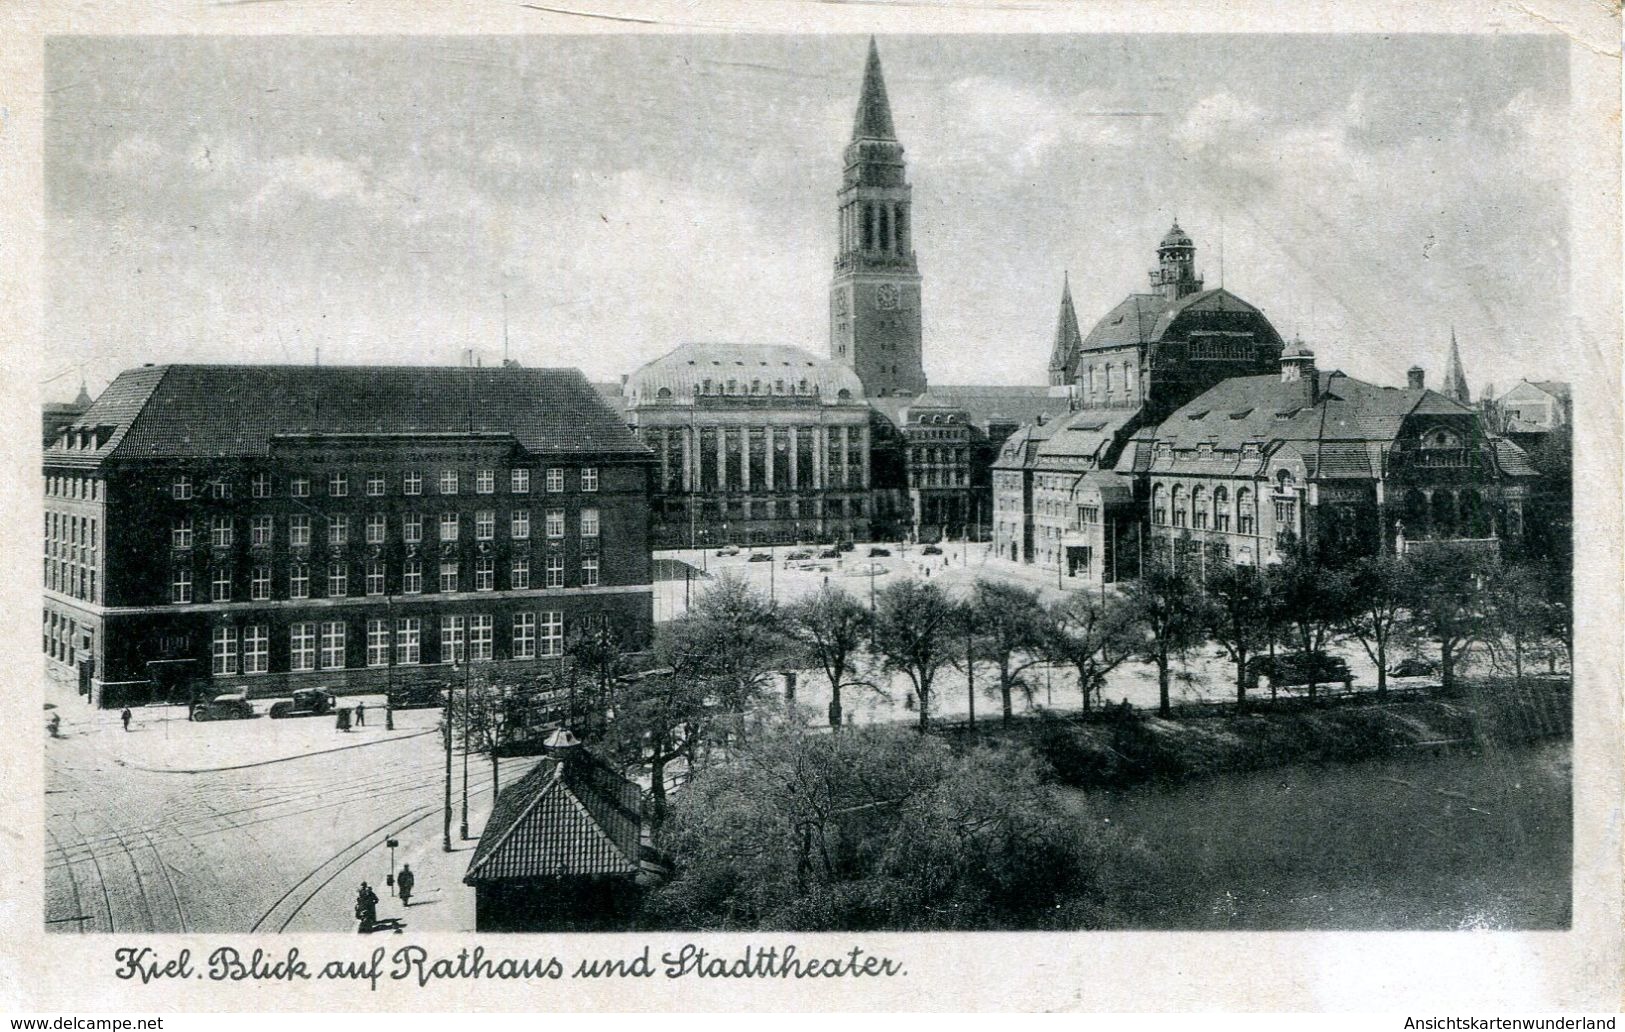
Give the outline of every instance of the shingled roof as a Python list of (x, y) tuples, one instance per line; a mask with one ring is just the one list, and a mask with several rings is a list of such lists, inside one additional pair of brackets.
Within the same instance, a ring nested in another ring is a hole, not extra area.
[(336, 435), (511, 435), (527, 452), (639, 456), (649, 454), (577, 369), (338, 366), (167, 365), (123, 371), (74, 425), (111, 428), (98, 449), (73, 449), (60, 442), (48, 452), (48, 461), (88, 465), (108, 460), (260, 456), (268, 453), (274, 437)]
[[(1168, 332), (1175, 321), (1182, 314), (1200, 312), (1238, 312), (1258, 315), (1264, 327), (1270, 326), (1259, 309), (1222, 287), (1194, 293), (1172, 303), (1160, 294), (1131, 294), (1098, 321), (1083, 340), (1078, 350), (1084, 352), (1115, 349), (1160, 341)], [(1274, 343), (1261, 337), (1258, 343)]]
[(642, 828), (640, 788), (576, 746), (577, 754), (566, 761), (546, 757), (521, 779), (501, 790), (464, 877), (465, 885), (536, 878), (637, 874)]

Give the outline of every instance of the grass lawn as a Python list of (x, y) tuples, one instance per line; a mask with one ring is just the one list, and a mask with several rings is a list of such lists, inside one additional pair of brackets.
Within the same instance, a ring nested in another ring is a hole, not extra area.
[(1350, 930), (1561, 929), (1569, 927), (1572, 807), (1570, 743), (1550, 741), (1538, 745), (1441, 756), (1421, 756), (1323, 766), (1297, 766), (1194, 780), (1183, 784), (1087, 793), (1093, 819), (1108, 820), (1122, 832), (1143, 840), (1151, 856), (1113, 889), (1123, 927), (1142, 929)]

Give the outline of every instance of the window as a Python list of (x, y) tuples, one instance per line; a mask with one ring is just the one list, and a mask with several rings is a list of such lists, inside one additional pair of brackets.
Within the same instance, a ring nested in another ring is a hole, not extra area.
[(348, 543), (348, 515), (340, 515), (328, 516), (328, 544), (334, 546), (341, 546)]
[(385, 563), (381, 560), (374, 559), (367, 562), (365, 566), (365, 593), (370, 596), (376, 596), (385, 594)]
[(561, 611), (545, 611), (541, 614), (540, 625), (541, 656), (547, 658), (556, 658), (563, 654), (563, 615)]
[(515, 613), (513, 620), (512, 658), (516, 660), (534, 659), (536, 654), (536, 617), (534, 613)]
[(476, 494), (492, 494), (494, 490), (494, 471), (489, 469), (481, 469), (476, 472)]
[(525, 540), (530, 538), (530, 515), (529, 510), (514, 510), (511, 514), (510, 535), (513, 540)]
[(366, 482), (366, 495), (373, 497), (383, 496), (386, 492), (386, 479), (383, 474), (374, 472), (368, 475)]
[(1208, 528), (1209, 514), (1207, 507), (1207, 494), (1204, 488), (1196, 487), (1192, 493), (1193, 527), (1204, 530)]
[(599, 480), (597, 467), (583, 467), (580, 472), (581, 482), (581, 491), (586, 492), (597, 492)]
[(493, 657), (493, 617), (488, 614), (478, 614), (468, 617), (469, 637), (469, 651), (471, 661), (490, 661)]
[(316, 624), (311, 622), (296, 622), (290, 626), (290, 670), (297, 672), (314, 670), (316, 659)]
[(1229, 508), (1229, 497), (1227, 489), (1222, 486), (1214, 489), (1213, 500), (1214, 524), (1216, 530), (1223, 532), (1229, 532), (1231, 525), (1231, 514)]
[(1167, 525), (1167, 500), (1165, 488), (1160, 483), (1153, 487), (1152, 498), (1152, 515), (1153, 523), (1159, 525)]
[(556, 467), (551, 467), (546, 470), (546, 488), (549, 493), (561, 493), (564, 489), (564, 469)]
[(211, 497), (216, 500), (228, 500), (232, 497), (230, 481), (222, 477), (209, 480)]
[(494, 589), (494, 560), (490, 558), (480, 558), (475, 560), (475, 591), (490, 591)]
[(238, 674), (237, 655), (238, 640), (236, 627), (222, 626), (214, 629), (212, 647), (212, 673), (216, 676), (226, 676)]
[(251, 589), (251, 600), (258, 601), (270, 600), (271, 568), (267, 565), (252, 566), (250, 583)]
[(465, 622), (462, 616), (446, 616), (441, 618), (441, 658), (443, 662), (461, 662), (464, 657), (463, 650), (465, 642)]
[(172, 571), (171, 586), (171, 602), (176, 603), (190, 603), (192, 599), (192, 571), (186, 567), (177, 567)]
[(476, 514), (476, 541), (489, 541), (494, 539), (494, 510), (478, 510)]
[(1185, 492), (1182, 485), (1175, 485), (1171, 492), (1171, 501), (1172, 523), (1173, 527), (1186, 527), (1188, 514), (1186, 509)]
[(384, 619), (370, 619), (367, 624), (366, 663), (367, 667), (382, 667), (388, 665), (390, 644), (388, 626)]
[(1236, 498), (1237, 521), (1238, 531), (1243, 534), (1255, 534), (1255, 515), (1253, 510), (1252, 495), (1249, 489), (1243, 488), (1238, 490)]
[(408, 559), (403, 562), (402, 583), (402, 590), (404, 594), (419, 594), (422, 590), (422, 564), (420, 560), (414, 559)]
[(348, 495), (348, 478), (346, 473), (334, 473), (329, 476), (328, 494), (333, 497), (343, 497)]
[(230, 567), (217, 567), (212, 571), (210, 599), (214, 602), (231, 602), (232, 579)]
[(421, 495), (422, 491), (422, 477), (420, 473), (416, 472), (407, 472), (403, 478), (403, 494), (411, 496)]
[(415, 513), (409, 513), (402, 517), (403, 542), (410, 544), (415, 544), (422, 542), (422, 516)]
[(530, 490), (530, 469), (511, 469), (510, 474), (510, 492), (516, 494), (528, 494)]
[(187, 475), (181, 474), (175, 476), (172, 481), (172, 498), (176, 500), (190, 500), (193, 496), (193, 490), (191, 478)]
[(599, 559), (595, 556), (582, 557), (581, 564), (581, 587), (591, 587), (599, 585)]
[(242, 673), (247, 674), (263, 674), (268, 672), (268, 655), (269, 627), (265, 624), (251, 624), (244, 627), (242, 639), (243, 647), (243, 662)]
[(328, 597), (339, 598), (347, 596), (348, 572), (347, 564), (342, 562), (334, 562), (329, 564), (328, 571), (328, 586), (327, 591)]
[(1292, 499), (1283, 499), (1277, 498), (1274, 503), (1276, 534), (1276, 540), (1278, 544), (1285, 544), (1296, 534), (1296, 501)]
[(455, 512), (442, 513), (440, 520), (440, 540), (444, 542), (457, 540), (459, 536), (459, 515)]
[(192, 521), (188, 518), (182, 518), (175, 521), (172, 526), (172, 547), (176, 549), (188, 549), (192, 547), (193, 539)]
[(549, 509), (546, 513), (545, 521), (546, 525), (546, 534), (549, 539), (562, 539), (564, 535), (564, 511), (560, 509)]
[[(255, 499), (269, 498), (271, 494), (271, 480), (269, 472), (255, 472), (251, 478), (251, 497)], [(252, 626), (248, 630), (253, 630)]]
[(583, 538), (597, 538), (599, 534), (599, 511), (596, 507), (582, 508), (580, 515), (580, 533)]
[(381, 513), (368, 514), (365, 530), (365, 540), (367, 544), (382, 544), (385, 539), (387, 520), (385, 514)]
[(211, 518), (210, 524), (211, 536), (211, 547), (223, 549), (232, 547), (232, 518), (225, 516), (216, 516)]
[(303, 476), (290, 477), (289, 488), (290, 497), (308, 497), (310, 493), (310, 478)]
[(510, 576), (510, 590), (528, 590), (530, 586), (530, 563), (528, 559), (516, 559), (512, 561)]
[(396, 625), (396, 663), (402, 665), (417, 665), (421, 658), (421, 623), (419, 617), (399, 618)]
[(272, 545), (273, 529), (273, 519), (270, 515), (252, 516), (250, 525), (251, 533), (251, 546), (266, 547)]
[(290, 599), (304, 599), (309, 597), (309, 565), (304, 563), (295, 563), (290, 565), (290, 574), (289, 595)]
[(562, 555), (551, 555), (545, 559), (545, 575), (544, 588), (562, 588), (564, 584), (564, 561)]
[(343, 669), (345, 665), (346, 626), (343, 621), (325, 621), (321, 623), (320, 635), (320, 665), (322, 669)]
[(459, 565), (455, 562), (442, 562), (440, 566), (439, 589), (441, 593), (453, 593), (459, 591)]
[(311, 517), (302, 513), (289, 516), (289, 544), (294, 547), (309, 547), (311, 539)]
[(440, 495), (458, 495), (458, 472), (454, 470), (445, 470), (440, 473), (439, 486)]

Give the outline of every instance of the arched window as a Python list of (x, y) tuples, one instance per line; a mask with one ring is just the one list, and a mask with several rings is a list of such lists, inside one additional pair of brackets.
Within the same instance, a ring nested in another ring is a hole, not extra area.
[(1157, 525), (1167, 525), (1167, 494), (1163, 484), (1158, 483), (1154, 487), (1152, 493), (1152, 515), (1153, 523)]
[(1177, 527), (1188, 527), (1188, 512), (1186, 508), (1186, 492), (1183, 485), (1175, 485), (1171, 492), (1171, 504), (1172, 526)]
[(657, 398), (661, 400), (666, 400), (672, 398), (672, 390), (668, 387), (660, 387), (657, 393)]
[(843, 401), (849, 401), (851, 398), (851, 393), (849, 389), (843, 388), (838, 391), (838, 400)]
[(1277, 490), (1283, 492), (1291, 490), (1295, 485), (1295, 479), (1292, 473), (1286, 469), (1280, 469), (1276, 475), (1276, 482)]
[(1192, 523), (1195, 529), (1207, 530), (1209, 523), (1207, 505), (1207, 490), (1201, 486), (1196, 486), (1192, 492)]
[(1236, 495), (1236, 512), (1238, 532), (1244, 534), (1256, 534), (1256, 512), (1254, 506), (1253, 492), (1247, 488), (1239, 488)]
[(1231, 528), (1231, 513), (1229, 509), (1229, 497), (1227, 489), (1222, 486), (1214, 488), (1212, 504), (1214, 529), (1223, 532), (1229, 532)]

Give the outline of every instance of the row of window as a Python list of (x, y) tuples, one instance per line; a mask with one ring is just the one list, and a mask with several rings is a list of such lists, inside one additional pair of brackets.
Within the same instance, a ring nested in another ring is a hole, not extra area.
[[(211, 670), (216, 677), (269, 673), (270, 626), (261, 622), (241, 626), (222, 624), (212, 631)], [(289, 672), (346, 669), (350, 625), (341, 620), (296, 622), (289, 626)], [(421, 664), (424, 618), (402, 617), (392, 620), (372, 618), (366, 621), (364, 666), (375, 668)], [(441, 661), (484, 662), (494, 660), (495, 619), (488, 613), (439, 617)], [(563, 654), (564, 634), (562, 611), (520, 612), (512, 615), (510, 658), (517, 660), (555, 658)]]
[(49, 590), (62, 592), (87, 601), (97, 601), (98, 535), (98, 521), (96, 517), (47, 510), (45, 514), (44, 549), (44, 583)]
[(938, 468), (910, 470), (909, 476), (911, 487), (939, 487), (964, 486), (968, 483), (966, 471), (962, 469), (947, 470)]
[(76, 663), (76, 649), (82, 647), (89, 651), (93, 646), (93, 631), (88, 627), (83, 630), (83, 641), (77, 620), (48, 609), (44, 613), (43, 636), (43, 651), (51, 658), (60, 662)]
[[(233, 482), (225, 477), (208, 477), (198, 486), (190, 474), (176, 474), (171, 480), (171, 496), (176, 500), (189, 500), (205, 488), (210, 498), (225, 500), (232, 498)], [(375, 472), (356, 479), (356, 485), (368, 496), (385, 496), (390, 490), (390, 476), (382, 472)], [(351, 494), (352, 477), (346, 472), (333, 472), (326, 478), (326, 494), (331, 497), (345, 497)], [(273, 492), (273, 480), (270, 472), (260, 471), (249, 477), (250, 496), (257, 499), (270, 498)], [(463, 483), (459, 469), (439, 470), (437, 484), (440, 495), (458, 495)], [(511, 494), (528, 494), (531, 490), (531, 469), (514, 467), (508, 471), (508, 486)], [(424, 494), (424, 474), (410, 470), (398, 477), (402, 495), (414, 496)], [(497, 470), (481, 469), (474, 472), (473, 484), (474, 494), (494, 494), (497, 482)], [(565, 492), (567, 470), (562, 467), (548, 467), (544, 472), (547, 493)], [(287, 480), (289, 497), (309, 497), (312, 492), (312, 477), (294, 474)], [(599, 490), (599, 470), (595, 467), (581, 467), (578, 472), (579, 491), (591, 493)]]
[[(325, 585), (325, 594), (313, 597), (349, 598), (353, 579), (367, 596), (385, 596), (388, 566), (383, 560), (370, 560), (363, 564), (360, 579), (351, 578), (352, 564), (341, 562), (327, 563), (324, 578), (313, 578), (311, 564), (295, 563), (288, 565), (286, 600), (312, 599), (313, 581), (318, 591)], [(209, 602), (233, 602), (236, 579), (230, 567), (218, 567), (209, 571)], [(171, 603), (188, 604), (194, 601), (194, 571), (187, 566), (177, 566), (171, 571), (170, 594)], [(423, 561), (409, 558), (401, 563), (399, 591), (407, 596), (424, 593), (425, 573)], [(440, 593), (454, 593), (464, 590), (463, 564), (455, 561), (437, 563), (438, 578), (432, 582)], [(249, 601), (271, 601), (273, 589), (271, 566), (252, 566), (248, 581)], [(496, 562), (490, 558), (472, 560), (472, 590), (477, 591), (496, 591)], [(507, 565), (507, 590), (530, 590), (532, 586), (532, 564), (528, 558), (514, 558)], [(564, 556), (554, 555), (543, 559), (541, 588), (565, 588)], [(597, 587), (600, 583), (600, 558), (594, 555), (580, 558), (578, 582), (579, 587)]]
[(1111, 363), (1098, 366), (1093, 365), (1085, 367), (1080, 373), (1082, 381), (1081, 385), (1088, 394), (1098, 396), (1102, 394), (1109, 395), (1118, 390), (1132, 393), (1135, 385), (1136, 367), (1134, 361), (1124, 361), (1120, 367)]
[(100, 480), (90, 476), (79, 474), (48, 475), (45, 479), (45, 496), (50, 497), (59, 497), (93, 501), (102, 500), (102, 488)]
[[(1183, 485), (1175, 484), (1171, 491), (1159, 482), (1152, 489), (1152, 523), (1159, 525), (1170, 525), (1177, 528), (1188, 527), (1203, 530), (1211, 528), (1223, 532), (1229, 532), (1233, 513), (1238, 534), (1254, 534), (1256, 529), (1256, 511), (1252, 489), (1242, 488), (1236, 491), (1233, 510), (1228, 489), (1222, 486), (1214, 488), (1210, 496), (1205, 486), (1197, 486), (1188, 493)], [(1277, 527), (1293, 527), (1292, 519), (1282, 520), (1282, 509), (1277, 503)], [(1296, 511), (1288, 500), (1289, 514)]]
[[(210, 545), (214, 548), (231, 548), (234, 543), (235, 519), (230, 516), (214, 516), (207, 521)], [(305, 513), (287, 516), (287, 543), (293, 547), (307, 547), (311, 544), (313, 517)], [(271, 515), (249, 516), (249, 543), (256, 548), (273, 545), (275, 519)], [(389, 518), (384, 512), (366, 515), (362, 525), (365, 544), (384, 544), (388, 535)], [(346, 513), (325, 517), (327, 543), (331, 545), (347, 545), (350, 540), (350, 517)], [(399, 518), (402, 541), (409, 544), (422, 543), (424, 534), (424, 515), (408, 512)], [(174, 549), (190, 549), (194, 543), (194, 522), (189, 516), (173, 520), (171, 543)], [(438, 517), (438, 541), (457, 542), (461, 536), (462, 516), (456, 512), (445, 512)], [(474, 512), (474, 540), (491, 541), (495, 539), (496, 514), (493, 509)], [(600, 531), (600, 512), (595, 506), (579, 510), (578, 535), (585, 539), (597, 539)], [(549, 540), (559, 540), (566, 536), (566, 515), (564, 509), (548, 509), (544, 515), (544, 532)], [(509, 513), (509, 539), (528, 540), (531, 536), (530, 510), (514, 510)]]

